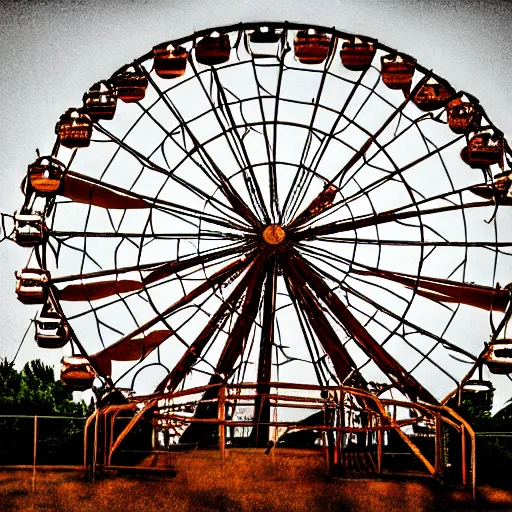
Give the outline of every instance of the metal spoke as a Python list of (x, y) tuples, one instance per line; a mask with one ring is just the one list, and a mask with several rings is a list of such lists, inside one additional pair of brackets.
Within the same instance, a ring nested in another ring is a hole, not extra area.
[(314, 272), (301, 257), (295, 256), (292, 261), (298, 271), (303, 275), (307, 283), (311, 288), (343, 325), (363, 351), (368, 355), (391, 380), (398, 389), (414, 400), (420, 399), (428, 403), (437, 403), (436, 399), (422, 386), (395, 360), (373, 338), (335, 294), (330, 289), (319, 275)]
[(275, 305), (277, 286), (277, 263), (274, 258), (270, 258), (267, 262), (265, 284), (263, 295), (263, 307), (262, 311), (263, 319), (259, 349), (256, 396), (255, 401), (255, 409), (254, 419), (256, 426), (253, 433), (256, 446), (267, 446), (269, 439), (269, 429), (268, 425), (259, 425), (259, 423), (268, 423), (270, 420), (270, 402), (266, 395), (270, 394), (270, 388), (269, 384), (272, 379), (271, 371), (272, 369), (272, 353), (274, 342)]
[(246, 290), (249, 283), (254, 278), (261, 266), (261, 259), (253, 262), (247, 270), (245, 274), (228, 297), (211, 317), (207, 324), (199, 335), (185, 352), (179, 361), (167, 376), (157, 387), (155, 391), (173, 391), (190, 371), (208, 342), (217, 332), (221, 324), (225, 323), (230, 315), (236, 312), (238, 302)]

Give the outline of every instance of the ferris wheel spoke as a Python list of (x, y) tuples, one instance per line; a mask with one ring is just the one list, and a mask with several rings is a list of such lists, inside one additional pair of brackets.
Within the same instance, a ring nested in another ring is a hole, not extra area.
[[(270, 223), (270, 219), (263, 195), (248, 154), (245, 144), (240, 136), (236, 126), (237, 124), (232, 113), (230, 105), (227, 99), (225, 90), (220, 80), (217, 70), (213, 66), (211, 72), (214, 78), (221, 97), (219, 99), (222, 103), (218, 106), (226, 111), (226, 117), (228, 121), (229, 131), (224, 126), (215, 108), (213, 111), (215, 116), (225, 135), (228, 140), (228, 133), (231, 133), (238, 147), (242, 154), (244, 162), (240, 162), (240, 169), (247, 169), (249, 177), (244, 176), (247, 184), (247, 190), (251, 197), (251, 200), (255, 209), (258, 208), (266, 224)], [(210, 96), (208, 95), (202, 82), (201, 83), (203, 90), (208, 97), (213, 106)]]
[[(197, 256), (185, 257), (175, 261), (170, 261), (156, 262), (144, 264), (141, 263), (134, 265), (123, 267), (119, 267), (108, 269), (87, 273), (83, 273), (61, 276), (52, 278), (51, 283), (56, 284), (87, 279), (91, 279), (113, 275), (119, 275), (130, 272), (153, 271), (164, 272), (164, 268), (169, 268), (174, 264), (182, 270), (227, 256), (232, 255), (236, 255), (247, 251), (248, 253), (253, 247), (249, 244), (233, 244), (233, 248), (224, 248), (218, 256), (214, 254), (218, 251), (216, 250), (206, 251), (198, 257)], [(189, 264), (192, 259), (193, 263)], [(201, 260), (202, 256), (205, 260)], [(154, 281), (158, 280), (155, 277)]]
[[(332, 266), (329, 261), (341, 262), (347, 265), (347, 273), (363, 276), (378, 277), (397, 282), (412, 290), (417, 294), (439, 303), (448, 303), (463, 304), (490, 311), (504, 312), (510, 301), (510, 292), (508, 288), (504, 289), (460, 282), (448, 279), (436, 278), (418, 275), (417, 276), (384, 270), (340, 257), (335, 257), (326, 251), (300, 246), (312, 257)], [(381, 288), (381, 286), (371, 282), (363, 281), (367, 284)], [(391, 290), (386, 290), (395, 295)]]
[[(425, 336), (435, 341), (451, 351), (459, 353), (467, 357), (471, 360), (475, 359), (474, 355), (447, 340), (428, 331), (410, 321), (405, 318), (405, 312), (397, 314), (388, 309), (381, 304), (374, 301), (367, 296), (349, 286), (343, 281), (337, 278), (325, 270), (314, 265), (310, 262), (308, 262), (317, 274), (324, 276), (324, 278), (331, 280), (337, 284), (345, 293), (349, 293), (362, 300), (384, 314), (398, 321), (399, 325), (402, 324), (412, 329), (416, 332)], [(331, 268), (337, 268), (331, 264)]]
[[(322, 211), (315, 215), (317, 222), (334, 214), (341, 208), (364, 196), (368, 196), (369, 188), (377, 184), (375, 188), (396, 179), (406, 167), (398, 170), (395, 165), (395, 171), (387, 171), (384, 169), (376, 167), (379, 170), (387, 173), (387, 176), (378, 181), (364, 187), (358, 185), (359, 191), (351, 196), (343, 199), (336, 203), (327, 204)], [(438, 199), (445, 199), (449, 201), (448, 197), (452, 195), (459, 195), (463, 192), (471, 192), (474, 187), (471, 185), (458, 189), (453, 189), (434, 196), (426, 198), (418, 191), (411, 187), (411, 190), (421, 197), (421, 200), (399, 207), (393, 210), (397, 212), (410, 207), (414, 207)], [(370, 159), (366, 160), (356, 172), (358, 172), (374, 158), (373, 155)], [(460, 136), (443, 148), (438, 148), (441, 151), (456, 141), (460, 140)], [(328, 212), (323, 217), (319, 217), (323, 212)], [(309, 206), (304, 213), (305, 215)], [(355, 173), (353, 177), (355, 179)]]
[(356, 369), (356, 365), (336, 333), (327, 319), (320, 305), (306, 285), (304, 277), (295, 271), (293, 264), (287, 264), (284, 270), (286, 280), (291, 292), (297, 299), (320, 343), (324, 351), (330, 358), (340, 383), (343, 383), (350, 374)]
[(111, 375), (112, 371), (112, 361), (121, 361), (126, 362), (141, 361), (156, 349), (173, 334), (171, 330), (165, 329), (151, 331), (134, 336), (125, 345), (113, 345), (89, 357), (95, 362), (102, 375)]
[(435, 301), (463, 304), (490, 311), (495, 311), (504, 312), (507, 308), (510, 301), (510, 292), (507, 288), (502, 289), (444, 279), (421, 276), (416, 276), (368, 267), (365, 271), (352, 269), (353, 273), (364, 275), (375, 276), (396, 282), (416, 291), (420, 295)]
[(157, 164), (122, 140), (117, 137), (102, 125), (96, 123), (94, 128), (104, 135), (113, 142), (137, 159), (139, 163), (148, 168), (156, 172), (163, 174), (167, 176), (170, 174), (170, 171)]
[[(194, 158), (193, 153), (198, 151), (197, 145), (190, 151), (179, 143), (152, 114), (150, 110), (146, 109), (140, 103), (139, 105), (144, 111), (177, 147), (184, 153), (184, 157), (178, 163), (174, 168), (170, 169), (169, 177), (174, 181), (197, 196), (212, 204), (212, 207), (226, 216), (225, 209), (240, 216), (245, 219), (243, 216), (246, 212), (243, 208), (236, 212), (230, 204), (226, 204), (217, 199), (214, 195), (208, 194), (198, 187), (180, 177), (176, 174), (182, 164), (186, 161), (192, 161), (210, 180), (214, 185), (221, 188), (223, 184), (216, 179), (213, 172), (208, 170), (199, 162)], [(167, 158), (164, 150), (164, 146), (160, 144), (159, 148), (161, 149), (164, 159), (167, 164)], [(231, 217), (227, 215), (232, 220), (236, 220)]]
[(323, 189), (313, 201), (296, 217), (292, 221), (288, 226), (288, 229), (295, 229), (299, 228), (308, 222), (313, 220), (331, 207), (333, 203), (338, 190), (333, 184)]
[[(358, 79), (354, 84), (335, 120), (330, 129), (329, 134), (324, 134), (321, 142), (311, 161), (311, 168), (312, 172), (309, 177), (308, 183), (310, 183), (313, 175), (317, 172), (319, 166), (330, 144), (334, 140), (338, 140), (340, 132), (336, 132), (339, 122), (345, 117), (349, 122), (348, 126), (355, 121), (346, 118), (345, 113), (361, 83), (366, 74), (367, 69), (360, 74)], [(315, 201), (320, 201), (321, 196), (328, 190), (333, 189), (337, 190), (335, 186), (327, 183), (323, 190), (315, 200), (300, 214), (295, 218), (297, 212), (303, 201), (304, 197), (304, 193), (300, 193), (296, 194), (295, 208), (291, 212), (289, 216), (294, 226), (297, 226), (305, 222), (304, 218), (311, 214), (310, 209)], [(371, 89), (366, 99), (356, 113), (354, 117), (355, 118), (371, 96), (380, 80), (376, 80), (375, 84)], [(291, 197), (293, 185), (288, 194), (287, 200)], [(320, 215), (320, 211), (313, 216)]]
[[(251, 331), (253, 331), (260, 304), (261, 293), (266, 274), (262, 270), (254, 274), (248, 281), (247, 287), (241, 311), (233, 325), (228, 329), (228, 337), (214, 372), (209, 381), (210, 386), (227, 382), (237, 369), (237, 360), (242, 357), (248, 343)], [(202, 400), (209, 402), (198, 404), (194, 417), (207, 418), (217, 416), (217, 407), (212, 407), (210, 400), (218, 398), (220, 387), (211, 387), (203, 393)], [(198, 442), (211, 432), (207, 425), (190, 424), (187, 428), (181, 441)], [(240, 369), (244, 361), (240, 361), (239, 367)]]
[[(278, 124), (279, 106), (281, 98), (282, 81), (285, 67), (285, 58), (287, 53), (291, 50), (287, 44), (284, 44), (281, 54), (278, 59), (279, 63), (277, 82), (276, 89), (274, 111), (274, 117), (272, 122), (273, 128), (272, 146), (271, 177), (270, 181), (274, 198), (275, 214), (281, 223), (282, 220), (282, 212), (279, 205), (278, 195), (277, 168), (277, 130)], [(263, 121), (263, 126), (265, 130), (267, 122)]]
[[(329, 45), (328, 56), (324, 63), (318, 88), (313, 105), (313, 111), (307, 129), (307, 135), (305, 139), (297, 169), (287, 195), (284, 202), (282, 216), (280, 219), (280, 224), (284, 221), (288, 209), (290, 209), (290, 218), (293, 218), (294, 208), (297, 203), (300, 205), (305, 191), (309, 186), (312, 176), (308, 176), (305, 171), (305, 162), (310, 150), (311, 137), (313, 136), (313, 127), (315, 123), (322, 93), (324, 88), (328, 70), (332, 61), (332, 56), (337, 43), (337, 37), (332, 37)], [(294, 195), (294, 199), (292, 202), (292, 191), (299, 190)]]
[(114, 185), (99, 181), (94, 178), (70, 171), (64, 176), (63, 195), (76, 202), (87, 204), (107, 209), (150, 209), (155, 208), (173, 215), (179, 214), (190, 216), (209, 223), (232, 229), (247, 230), (244, 226), (218, 216), (186, 206), (156, 198), (152, 198)]
[(254, 404), (254, 420), (257, 425), (253, 431), (252, 436), (257, 446), (267, 446), (269, 438), (269, 425), (259, 425), (259, 423), (268, 423), (270, 420), (270, 402), (267, 396), (270, 392), (270, 383), (272, 379), (272, 353), (274, 346), (275, 314), (275, 305), (277, 289), (277, 263), (274, 256), (267, 260), (266, 269), (262, 271), (266, 273), (262, 310), (262, 322), (257, 371), (257, 380), (256, 395)]
[(209, 290), (217, 286), (232, 276), (239, 271), (242, 271), (252, 264), (255, 255), (252, 253), (229, 264), (215, 273), (208, 279), (186, 294), (180, 299), (164, 310), (120, 339), (105, 350), (109, 350), (109, 352), (101, 351), (95, 357), (104, 360), (108, 360), (110, 354), (120, 354), (129, 353), (131, 349), (131, 340), (141, 335), (160, 322), (164, 323), (168, 329), (174, 332), (166, 323), (166, 318), (187, 305)]
[(308, 285), (324, 303), (335, 317), (341, 322), (346, 330), (357, 344), (377, 365), (391, 380), (394, 385), (413, 400), (420, 399), (428, 403), (436, 404), (437, 400), (410, 375), (369, 333), (366, 329), (352, 314), (335, 293), (331, 290), (320, 276), (300, 256), (295, 256), (292, 261), (297, 271), (301, 273)]
[[(387, 175), (363, 187), (358, 187), (361, 189), (350, 196), (343, 197), (340, 201), (333, 203), (326, 207), (324, 211), (328, 211), (329, 215), (333, 214), (342, 207), (358, 199), (381, 186), (393, 180), (407, 170), (424, 161), (430, 157), (440, 153), (457, 142), (461, 140), (464, 136), (459, 136), (442, 146), (432, 151), (399, 169), (396, 169), (387, 173)], [(343, 185), (346, 186), (356, 175), (373, 157), (364, 162), (347, 182)], [(446, 196), (467, 190), (471, 190), (471, 187), (467, 187), (458, 191), (452, 190), (442, 195)], [(418, 204), (420, 204), (425, 201), (419, 201)], [(435, 198), (424, 200), (426, 201), (431, 200)], [(442, 198), (441, 194), (438, 198)]]
[(227, 256), (234, 256), (245, 252), (249, 252), (252, 248), (252, 244), (245, 244), (241, 245), (236, 245), (233, 247), (221, 250), (214, 250), (189, 258), (174, 260), (157, 267), (146, 276), (143, 279), (143, 283), (147, 285), (163, 279), (181, 271), (194, 267), (198, 267)]
[(68, 285), (62, 289), (56, 290), (57, 298), (62, 301), (71, 301), (75, 302), (84, 301), (92, 301), (126, 293), (137, 291), (143, 289), (143, 282), (132, 280), (110, 280), (106, 281), (93, 282)]
[[(269, 182), (270, 206), (270, 214), (274, 223), (280, 216), (280, 212), (279, 199), (277, 187), (277, 180), (276, 159), (272, 157), (272, 147), (267, 127), (267, 122), (264, 110), (262, 92), (263, 89), (257, 72), (254, 54), (251, 56), (251, 64), (258, 94), (257, 98), (262, 122), (262, 131), (265, 142), (265, 146), (268, 164)], [(284, 64), (284, 58), (282, 58), (279, 67), (278, 84), (276, 94), (278, 98), (282, 77), (282, 67)], [(283, 48), (283, 57), (285, 51)], [(276, 97), (276, 102), (278, 101)]]
[(207, 324), (195, 340), (185, 352), (179, 361), (167, 376), (160, 382), (155, 391), (173, 391), (191, 370), (201, 355), (205, 347), (211, 339), (228, 319), (228, 317), (234, 314), (237, 310), (237, 304), (246, 290), (252, 280), (256, 279), (262, 264), (261, 257), (252, 262), (245, 274), (228, 297), (211, 317)]
[(357, 219), (334, 222), (320, 226), (307, 228), (301, 231), (295, 232), (292, 236), (297, 240), (312, 240), (318, 237), (359, 229), (370, 226), (375, 226), (386, 223), (402, 221), (406, 219), (445, 212), (490, 206), (494, 206), (493, 201), (481, 201), (483, 202), (464, 203), (422, 210), (397, 213), (393, 210)]
[(141, 239), (148, 238), (174, 240), (180, 239), (187, 240), (197, 240), (199, 236), (202, 240), (217, 240), (244, 241), (247, 236), (233, 233), (228, 233), (203, 229), (198, 233), (164, 232), (139, 233), (131, 232), (116, 232), (104, 233), (95, 231), (95, 232), (64, 231), (56, 230), (51, 231), (49, 235), (58, 240), (63, 239), (80, 238), (84, 237), (93, 238), (130, 238)]
[(329, 184), (332, 184), (338, 180), (342, 181), (344, 177), (347, 173), (364, 155), (368, 151), (372, 145), (390, 124), (403, 110), (408, 104), (410, 100), (428, 80), (429, 76), (425, 75), (416, 85), (411, 92), (405, 99), (384, 122), (377, 131), (374, 132), (353, 156), (334, 177), (330, 180)]
[(235, 212), (255, 227), (259, 227), (260, 223), (258, 219), (246, 204), (231, 184), (226, 176), (218, 166), (215, 161), (205, 148), (205, 144), (200, 144), (199, 141), (191, 130), (189, 125), (183, 119), (176, 108), (172, 103), (169, 97), (161, 90), (147, 71), (145, 71), (147, 77), (152, 86), (167, 107), (186, 132), (205, 165), (210, 166), (218, 180), (218, 184), (219, 188), (231, 204)]
[(264, 281), (266, 276), (264, 272), (260, 271), (250, 280), (247, 286), (247, 290), (241, 311), (238, 317), (229, 333), (227, 341), (218, 362), (216, 369), (216, 376), (209, 382), (211, 384), (228, 379), (236, 367), (236, 362), (242, 355), (249, 339), (250, 333), (254, 326), (260, 305), (260, 299)]
[[(425, 76), (416, 86), (409, 96), (403, 101), (385, 121), (375, 133), (371, 133), (362, 127), (352, 119), (348, 119), (350, 124), (356, 126), (362, 131), (368, 134), (368, 138), (361, 148), (356, 152), (349, 161), (326, 185), (324, 191), (328, 190), (333, 187), (337, 190), (334, 184), (339, 178), (340, 183), (348, 172), (366, 153), (370, 148), (374, 144), (378, 145), (380, 151), (386, 151), (377, 141), (378, 138), (395, 118), (400, 114), (408, 103), (410, 98), (423, 84), (428, 79)], [(309, 212), (312, 203), (292, 222), (297, 225), (302, 224), (308, 220), (310, 220), (320, 214), (327, 209), (333, 207), (333, 199), (314, 215)], [(320, 200), (322, 192), (315, 200)], [(296, 203), (300, 206), (302, 199)], [(336, 120), (337, 125), (341, 117)], [(358, 171), (351, 177), (354, 178)], [(299, 224), (299, 219), (303, 220)], [(363, 164), (359, 169), (365, 166)], [(319, 163), (317, 162), (316, 169)], [(342, 203), (345, 204), (345, 199)]]
[[(512, 247), (512, 242), (494, 242), (489, 240), (472, 242), (458, 241), (426, 241), (402, 240), (380, 239), (361, 238), (357, 237), (357, 244), (366, 245), (401, 246), (413, 246), (417, 247), (421, 246), (428, 247), (478, 247), (485, 248), (489, 250), (493, 250), (497, 247)], [(324, 242), (339, 244), (346, 244), (353, 245), (356, 239), (349, 237), (332, 237), (322, 236), (321, 241)]]
[[(432, 157), (439, 154), (464, 138), (462, 134), (461, 136), (455, 138), (443, 145), (433, 150), (409, 163), (397, 170), (390, 172), (385, 176), (367, 185), (361, 190), (350, 196), (343, 198), (340, 204), (346, 204), (360, 197), (364, 194), (376, 189), (380, 186), (400, 175), (404, 172), (414, 167)], [(345, 187), (350, 180), (344, 183)]]

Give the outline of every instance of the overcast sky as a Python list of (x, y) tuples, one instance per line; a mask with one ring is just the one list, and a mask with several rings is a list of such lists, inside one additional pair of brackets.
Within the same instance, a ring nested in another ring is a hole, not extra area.
[[(510, 63), (512, 7), (508, 2), (489, 1), (485, 2), (347, 1), (238, 1), (220, 2), (190, 0), (186, 2), (163, 1), (85, 2), (16, 2), (0, 4), (1, 65), (3, 71), (0, 86), (2, 121), (0, 126), (1, 164), (0, 211), (11, 213), (20, 207), (22, 200), (19, 184), (38, 147), (43, 155), (50, 152), (55, 139), (54, 128), (56, 120), (69, 106), (79, 106), (84, 91), (93, 83), (110, 75), (123, 64), (145, 53), (160, 42), (189, 34), (196, 30), (243, 21), (294, 21), (331, 26), (349, 32), (367, 35), (416, 57), (425, 67), (433, 69), (458, 89), (463, 89), (478, 97), (492, 120), (509, 137), (512, 132)], [(26, 263), (27, 251), (10, 242), (0, 245), (0, 257), (3, 263), (0, 274), (0, 299), (3, 325), (0, 340), (0, 355), (12, 358), (35, 307), (22, 306), (15, 298), (13, 271)], [(20, 362), (35, 356), (28, 344), (20, 354)]]

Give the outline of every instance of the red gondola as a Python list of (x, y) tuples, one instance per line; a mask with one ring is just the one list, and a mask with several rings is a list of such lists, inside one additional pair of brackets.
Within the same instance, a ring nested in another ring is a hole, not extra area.
[(411, 84), (415, 69), (415, 61), (411, 58), (399, 55), (389, 55), (381, 57), (381, 76), (384, 84), (391, 89), (396, 90), (400, 90), (409, 89)]
[(512, 204), (509, 192), (512, 186), (512, 170), (508, 170), (494, 176), (495, 180), (492, 184), (476, 185), (470, 188), (471, 192), (485, 199), (491, 199), (495, 198), (499, 200), (501, 204)]
[(488, 344), (488, 349), (482, 358), (492, 374), (507, 374), (512, 373), (512, 339), (498, 339)]
[(373, 43), (362, 41), (357, 39), (353, 42), (347, 41), (343, 43), (340, 53), (342, 64), (348, 69), (352, 71), (363, 71), (369, 68), (376, 52), (376, 49)]
[(320, 64), (325, 61), (328, 55), (331, 42), (331, 37), (326, 34), (320, 33), (310, 29), (311, 30), (298, 31), (294, 39), (294, 47), (296, 59), (303, 64)]
[(148, 80), (142, 71), (130, 66), (112, 77), (112, 84), (116, 91), (118, 99), (119, 99), (126, 103), (131, 103), (141, 101), (145, 96), (148, 85)]
[(466, 147), (462, 148), (461, 155), (462, 160), (473, 168), (485, 168), (496, 163), (503, 167), (503, 136), (485, 132), (474, 135), (469, 141)]
[(229, 60), (231, 48), (229, 36), (225, 34), (212, 35), (214, 34), (203, 37), (195, 46), (195, 58), (198, 63), (209, 65), (215, 65), (224, 63)]
[(92, 133), (92, 118), (82, 109), (77, 109), (73, 108), (67, 110), (61, 117), (55, 128), (56, 134), (58, 135), (60, 144), (65, 147), (70, 148), (81, 148), (89, 146)]
[(40, 157), (32, 164), (28, 166), (27, 175), (31, 188), (41, 195), (46, 196), (56, 194), (60, 187), (62, 177), (65, 171), (65, 165), (49, 155), (48, 157)]
[(62, 364), (60, 378), (63, 383), (74, 391), (84, 391), (91, 388), (96, 375), (92, 366), (86, 358), (82, 356), (68, 356), (62, 358), (61, 363)]
[(117, 97), (116, 90), (113, 88), (105, 81), (100, 81), (92, 86), (87, 93), (84, 94), (83, 99), (84, 107), (93, 120), (112, 120), (115, 114), (117, 103)]
[(463, 134), (468, 132), (477, 130), (480, 125), (481, 117), (481, 108), (476, 104), (469, 102), (462, 101), (462, 98), (455, 98), (448, 103), (446, 108), (448, 125), (453, 132), (457, 134)]
[(172, 45), (164, 47), (156, 47), (153, 49), (154, 69), (156, 74), (160, 77), (165, 79), (178, 78), (184, 75), (188, 59), (188, 52), (182, 47), (176, 48)]
[(423, 84), (413, 97), (412, 100), (415, 105), (421, 110), (426, 112), (438, 109), (445, 106), (449, 100), (453, 95), (454, 91), (433, 79), (431, 79), (424, 84)]

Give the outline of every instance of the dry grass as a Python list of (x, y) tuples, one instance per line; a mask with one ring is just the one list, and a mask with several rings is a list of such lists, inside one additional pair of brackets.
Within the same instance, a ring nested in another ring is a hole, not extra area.
[[(219, 463), (217, 454), (195, 453), (173, 457), (171, 462), (176, 471), (176, 477), (148, 476), (144, 478), (108, 475), (92, 483), (76, 472), (60, 472), (38, 471), (34, 490), (31, 471), (5, 471), (0, 473), (0, 511), (59, 511), (68, 512), (197, 511), (281, 511), (285, 512), (318, 511), (324, 512), (345, 511), (404, 511), (408, 512), (446, 510), (512, 510), (512, 492), (494, 490), (488, 487), (482, 488), (479, 507), (475, 507), (468, 492), (448, 492), (428, 482), (409, 482), (360, 479), (327, 480), (323, 475), (323, 460), (315, 454), (299, 457), (293, 454), (277, 457), (232, 451), (224, 466)], [(147, 466), (160, 466), (162, 461), (148, 459)]]

